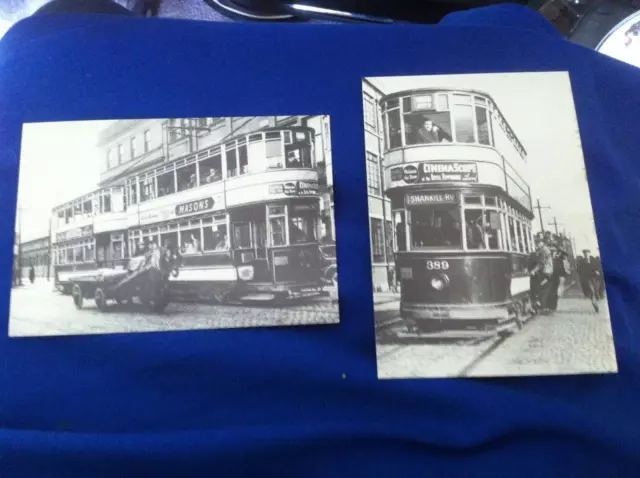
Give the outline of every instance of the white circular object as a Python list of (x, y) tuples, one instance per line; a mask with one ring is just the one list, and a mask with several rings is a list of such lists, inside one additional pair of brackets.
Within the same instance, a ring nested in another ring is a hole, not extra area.
[(606, 55), (640, 68), (640, 10), (626, 18), (613, 28), (603, 39), (596, 48), (597, 51)]

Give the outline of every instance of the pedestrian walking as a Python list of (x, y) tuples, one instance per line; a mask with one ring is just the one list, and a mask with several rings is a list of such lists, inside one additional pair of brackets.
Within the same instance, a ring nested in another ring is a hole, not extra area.
[(35, 270), (33, 265), (31, 265), (29, 271), (29, 280), (32, 285), (35, 281)]
[(391, 265), (387, 270), (387, 274), (389, 289), (390, 292), (396, 293), (398, 292), (396, 276), (395, 272), (395, 268)]

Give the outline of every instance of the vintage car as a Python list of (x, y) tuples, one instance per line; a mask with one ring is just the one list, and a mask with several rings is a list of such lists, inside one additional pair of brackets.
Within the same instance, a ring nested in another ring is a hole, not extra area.
[(92, 298), (100, 310), (107, 310), (109, 300), (120, 304), (133, 302), (135, 297), (151, 311), (158, 313), (163, 312), (170, 300), (168, 285), (169, 276), (178, 274), (178, 266), (176, 260), (169, 259), (164, 253), (159, 250), (150, 254), (134, 257), (130, 260), (127, 269), (99, 269), (93, 274), (84, 276), (73, 280), (72, 289), (72, 296), (75, 306), (79, 309), (83, 307), (84, 299)]

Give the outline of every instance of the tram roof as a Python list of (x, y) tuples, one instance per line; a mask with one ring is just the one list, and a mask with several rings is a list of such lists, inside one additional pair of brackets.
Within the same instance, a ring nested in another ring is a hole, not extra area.
[(490, 100), (498, 112), (513, 134), (514, 138), (522, 149), (526, 155), (527, 154), (526, 150), (517, 136), (511, 127), (505, 116), (492, 95), (482, 90), (460, 88), (442, 87), (440, 88), (434, 87), (424, 88), (407, 89), (383, 95), (380, 100), (381, 103), (387, 101), (397, 98), (408, 96), (413, 94), (428, 93), (467, 93), (482, 96)]

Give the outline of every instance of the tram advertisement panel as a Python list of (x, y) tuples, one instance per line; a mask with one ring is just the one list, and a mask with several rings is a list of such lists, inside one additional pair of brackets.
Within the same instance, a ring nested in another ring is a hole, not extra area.
[[(378, 372), (378, 378), (399, 378), (604, 373), (617, 372), (609, 314), (583, 154), (568, 75), (564, 72), (367, 78), (363, 80), (364, 125), (370, 237)], [(588, 335), (590, 340), (582, 342), (575, 337)]]
[[(165, 118), (23, 124), (19, 182), (18, 221), (9, 325), (9, 336), (83, 335), (88, 334), (216, 328), (335, 324), (339, 322), (338, 289), (330, 127), (330, 117), (326, 115)], [(48, 268), (22, 247), (43, 239), (50, 258)], [(50, 157), (57, 158), (56, 169), (49, 168)], [(30, 280), (32, 267), (39, 275)]]

